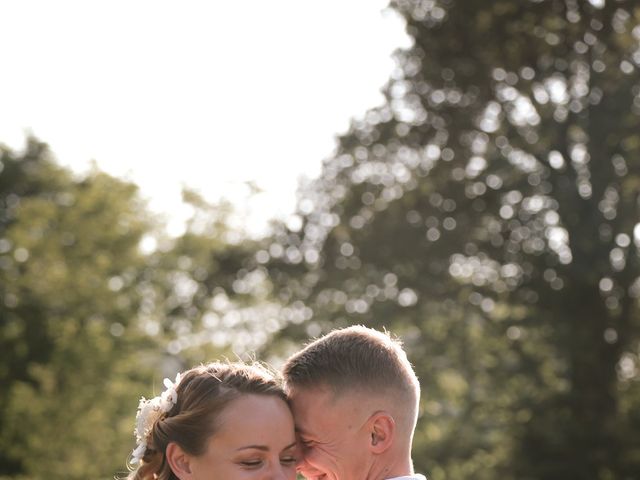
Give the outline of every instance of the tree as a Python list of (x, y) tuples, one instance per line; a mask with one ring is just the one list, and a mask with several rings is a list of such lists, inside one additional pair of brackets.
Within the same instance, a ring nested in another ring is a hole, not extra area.
[(235, 213), (232, 205), (224, 201), (214, 204), (208, 202), (197, 192), (187, 189), (183, 193), (183, 199), (192, 209), (193, 213), (187, 224), (185, 233), (175, 239), (160, 235), (159, 248), (149, 256), (146, 269), (139, 286), (146, 294), (149, 308), (144, 309), (142, 317), (150, 321), (154, 332), (161, 331), (167, 343), (167, 354), (181, 357), (181, 368), (188, 368), (197, 363), (226, 358), (234, 360), (238, 357), (251, 356), (253, 351), (265, 343), (272, 332), (280, 327), (276, 320), (279, 306), (271, 300), (270, 283), (263, 268), (245, 268), (251, 265), (258, 247), (258, 242), (247, 237), (245, 232), (231, 226), (230, 217)]
[(243, 270), (244, 263), (255, 256), (256, 245), (226, 223), (233, 209), (225, 203), (210, 205), (195, 192), (185, 191), (185, 199), (195, 211), (183, 236), (168, 238), (161, 223), (150, 215), (134, 184), (119, 180), (95, 169), (82, 179), (56, 164), (45, 144), (30, 137), (23, 152), (0, 149), (0, 384), (0, 478), (29, 480), (37, 478), (64, 479), (109, 478), (122, 471), (134, 442), (132, 433), (139, 396), (156, 396), (163, 378), (202, 362), (245, 354), (263, 343), (277, 327), (277, 308), (269, 299), (268, 281), (262, 272)]
[(313, 320), (289, 324), (281, 338), (300, 338), (353, 322), (388, 327), (402, 336), (425, 387), (423, 414), (416, 440), (416, 464), (434, 478), (607, 479), (635, 478), (640, 468), (638, 401), (638, 359), (640, 282), (638, 205), (640, 186), (640, 8), (632, 1), (508, 0), (485, 2), (396, 0), (391, 5), (405, 17), (414, 46), (397, 54), (398, 67), (385, 89), (386, 103), (353, 122), (350, 132), (340, 138), (336, 154), (325, 161), (321, 177), (302, 191), (299, 206), (302, 228), (298, 232), (281, 227), (274, 238), (279, 246), (269, 265), (283, 301), (302, 302), (315, 313)]
[(156, 364), (143, 354), (153, 351), (155, 343), (143, 335), (135, 321), (140, 299), (136, 284), (144, 266), (144, 258), (138, 247), (143, 234), (151, 228), (151, 220), (145, 214), (135, 186), (96, 171), (80, 180), (54, 163), (45, 144), (30, 137), (23, 152), (19, 153), (3, 148), (0, 157), (0, 363), (0, 478), (93, 478), (114, 476), (114, 466), (124, 466), (132, 440), (131, 432), (137, 399), (148, 387), (148, 380)]

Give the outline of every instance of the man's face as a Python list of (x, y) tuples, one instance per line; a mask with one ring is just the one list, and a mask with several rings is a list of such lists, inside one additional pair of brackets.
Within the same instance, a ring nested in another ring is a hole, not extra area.
[(358, 399), (356, 394), (336, 397), (328, 388), (315, 388), (295, 389), (290, 390), (290, 402), (303, 454), (303, 458), (298, 466), (298, 471), (308, 479), (313, 480), (357, 480), (366, 478), (370, 456), (368, 448), (370, 436), (367, 430), (368, 411)]

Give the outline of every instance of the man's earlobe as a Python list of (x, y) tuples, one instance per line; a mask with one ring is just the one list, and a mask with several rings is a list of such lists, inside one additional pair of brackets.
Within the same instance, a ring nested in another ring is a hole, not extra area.
[(370, 447), (373, 452), (378, 454), (382, 453), (392, 446), (394, 440), (396, 427), (395, 422), (392, 416), (386, 412), (382, 411), (374, 414), (371, 418), (371, 438)]
[(192, 477), (192, 472), (190, 462), (191, 457), (178, 445), (172, 442), (167, 446), (166, 453), (166, 460), (174, 474), (181, 480), (190, 480)]

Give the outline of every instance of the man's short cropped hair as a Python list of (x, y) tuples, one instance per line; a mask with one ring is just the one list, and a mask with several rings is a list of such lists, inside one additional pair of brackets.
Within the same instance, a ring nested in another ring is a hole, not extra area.
[(392, 393), (411, 402), (416, 410), (420, 389), (418, 380), (399, 340), (386, 333), (362, 326), (352, 326), (346, 328), (335, 330), (311, 343), (288, 359), (283, 369), (286, 389), (324, 387), (329, 387), (336, 395), (359, 390), (375, 394)]

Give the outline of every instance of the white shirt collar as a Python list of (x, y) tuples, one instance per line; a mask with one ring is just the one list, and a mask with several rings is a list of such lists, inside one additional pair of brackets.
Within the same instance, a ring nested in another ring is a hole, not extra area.
[(398, 477), (394, 477), (387, 480), (427, 480), (425, 476), (420, 474), (415, 474), (413, 475), (404, 476)]

